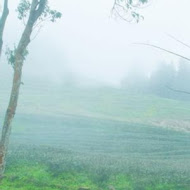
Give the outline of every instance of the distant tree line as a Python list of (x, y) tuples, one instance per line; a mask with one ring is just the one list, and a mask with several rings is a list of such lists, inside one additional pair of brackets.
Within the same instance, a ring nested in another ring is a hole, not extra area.
[(151, 73), (150, 76), (139, 74), (130, 73), (122, 82), (122, 87), (128, 91), (128, 92), (135, 93), (148, 93), (157, 95), (162, 97), (176, 99), (186, 100), (190, 100), (190, 66), (189, 62), (184, 61), (180, 61), (180, 65), (176, 68), (173, 64), (168, 64), (164, 63), (160, 64), (160, 65), (157, 70)]

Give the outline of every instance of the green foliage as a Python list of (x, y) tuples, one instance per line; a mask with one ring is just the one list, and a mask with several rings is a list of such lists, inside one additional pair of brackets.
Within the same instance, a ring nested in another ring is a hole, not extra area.
[[(7, 48), (5, 53), (8, 61), (8, 65), (9, 63), (14, 69), (15, 63), (15, 58), (16, 48), (15, 45), (13, 50), (12, 50), (9, 48)], [(29, 53), (27, 49), (26, 49), (23, 54), (22, 57), (25, 62), (27, 56)]]
[(138, 9), (142, 7), (146, 4), (152, 0), (115, 0), (115, 5), (114, 3), (113, 11), (116, 16), (118, 16), (124, 20), (129, 21), (133, 21), (134, 19), (137, 23), (138, 22), (142, 19), (143, 19), (143, 15), (142, 17), (137, 11)]
[(23, 190), (42, 190), (40, 189), (49, 190), (76, 190), (81, 187), (88, 187), (92, 189), (93, 190), (99, 190), (99, 189), (96, 184), (94, 184), (91, 180), (88, 175), (82, 172), (63, 172), (57, 176), (51, 175), (53, 174), (49, 171), (47, 166), (40, 164), (33, 164), (33, 166), (31, 162), (24, 163), (20, 162), (20, 163), (15, 164), (10, 168), (9, 168), (3, 181), (0, 187), (4, 190), (16, 190), (14, 189)]
[(8, 61), (8, 65), (9, 64), (13, 67), (14, 67), (15, 61), (15, 49), (16, 49), (14, 46), (14, 50), (12, 50), (9, 48), (8, 47), (5, 53)]
[[(40, 21), (48, 21), (55, 22), (57, 18), (58, 19), (61, 18), (62, 14), (56, 10), (52, 10), (48, 5), (47, 3), (43, 13), (42, 14), (39, 18)], [(31, 6), (31, 4), (29, 0), (21, 0), (18, 6), (16, 11), (18, 12), (18, 18), (19, 20), (23, 20), (28, 17)]]
[[(127, 2), (130, 4), (132, 4), (137, 3), (137, 0), (128, 0)], [(138, 0), (138, 3), (142, 3), (143, 4), (147, 3), (149, 0)], [(122, 0), (122, 1), (123, 1), (124, 0)]]
[(18, 6), (16, 11), (18, 12), (18, 19), (21, 20), (22, 20), (28, 16), (29, 11), (31, 7), (31, 5), (30, 1), (26, 0), (21, 0)]
[(107, 185), (110, 178), (110, 172), (108, 168), (100, 168), (102, 167), (93, 169), (93, 171), (91, 171), (91, 177), (92, 181), (100, 187), (105, 187), (105, 189)]
[[(113, 188), (119, 190), (126, 190), (124, 189), (133, 190), (188, 190), (188, 184), (181, 184), (181, 185), (174, 181), (168, 182), (161, 182), (157, 178), (151, 177), (151, 180), (148, 184), (143, 177), (135, 176), (131, 174), (123, 173), (103, 172), (103, 174), (100, 173), (100, 177), (104, 175), (109, 176), (109, 179), (106, 179), (103, 184), (99, 179), (98, 173), (93, 173), (93, 171), (86, 170), (82, 171), (63, 171), (54, 177), (53, 173), (48, 169), (48, 165), (40, 163), (35, 163), (32, 161), (27, 161), (19, 160), (19, 161), (12, 163), (9, 166), (4, 178), (1, 183), (1, 189), (6, 190), (41, 190), (41, 189), (46, 190), (77, 190), (82, 187), (86, 187), (92, 190), (107, 190)], [(56, 170), (53, 172), (56, 173)], [(96, 180), (93, 179), (96, 178)]]
[(150, 0), (139, 0), (143, 3), (146, 3)]
[[(61, 18), (62, 14), (59, 12), (55, 10), (53, 10), (46, 4), (45, 8), (42, 14), (41, 15), (38, 20), (38, 23), (34, 23), (36, 24), (34, 25), (39, 27), (39, 24), (44, 21), (46, 21), (55, 22), (57, 18), (58, 19)], [(31, 12), (31, 7), (32, 5), (30, 1), (28, 0), (20, 0), (20, 2), (17, 7), (16, 12), (18, 12), (18, 19), (23, 21), (24, 24), (26, 24), (25, 21), (29, 15), (30, 10)], [(15, 56), (17, 48), (15, 47), (14, 46), (13, 50), (9, 48), (7, 48), (6, 53), (5, 53), (9, 64), (14, 68), (15, 64)], [(29, 52), (26, 48), (22, 56), (24, 62)], [(40, 1), (39, 2), (40, 4)]]
[(140, 20), (140, 19), (144, 19), (145, 18), (138, 13), (133, 11), (131, 13), (132, 17), (136, 20), (137, 24)]
[(45, 11), (43, 13), (41, 18), (40, 19), (42, 20), (47, 19), (51, 21), (51, 22), (55, 22), (57, 18), (58, 19), (62, 17), (62, 16), (61, 12), (59, 12), (56, 10), (49, 9), (51, 8), (47, 5), (46, 6)]

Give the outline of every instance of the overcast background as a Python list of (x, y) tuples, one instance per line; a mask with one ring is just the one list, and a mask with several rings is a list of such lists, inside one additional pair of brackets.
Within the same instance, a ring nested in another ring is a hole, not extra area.
[[(113, 4), (113, 0), (95, 0), (97, 1), (87, 0), (74, 1), (66, 0), (49, 0), (52, 7), (62, 12), (62, 19), (53, 24), (49, 23), (45, 23), (39, 35), (32, 42), (29, 49), (30, 53), (24, 66), (24, 77), (39, 77), (57, 82), (62, 82), (65, 77), (74, 79), (80, 81), (92, 83), (96, 82), (100, 83), (118, 85), (123, 78), (132, 70), (145, 73), (149, 75), (157, 66), (161, 62), (171, 63), (172, 62), (177, 63), (179, 58), (157, 50), (148, 47), (135, 45), (132, 43), (139, 42), (148, 42), (174, 51), (190, 57), (190, 50), (170, 38), (167, 34), (170, 34), (183, 41), (190, 44), (190, 29), (188, 21), (190, 15), (189, 11), (190, 1), (186, 0), (155, 0), (146, 8), (141, 10), (141, 14), (146, 18), (138, 24), (128, 23), (119, 19), (115, 19), (111, 17), (111, 11)], [(5, 33), (4, 50), (6, 46), (12, 47), (17, 43), (22, 31), (23, 26), (21, 22), (17, 19), (15, 11), (18, 0), (10, 2), (10, 14), (7, 24)], [(5, 70), (9, 70), (10, 76), (12, 69), (8, 66), (4, 58), (0, 65)]]

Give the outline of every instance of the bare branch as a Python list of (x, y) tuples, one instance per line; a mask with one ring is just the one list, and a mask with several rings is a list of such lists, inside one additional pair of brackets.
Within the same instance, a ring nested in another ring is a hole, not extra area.
[(190, 92), (176, 89), (172, 88), (168, 86), (166, 86), (166, 88), (172, 91), (176, 92), (190, 95)]
[(134, 21), (139, 22), (142, 18), (143, 20), (143, 16), (140, 15), (137, 10), (145, 7), (150, 4), (148, 3), (152, 1), (153, 0), (114, 0), (113, 6), (111, 11), (112, 15), (118, 16), (120, 18), (125, 21), (130, 22)]
[(169, 34), (168, 35), (168, 36), (176, 41), (189, 48), (190, 48), (190, 45), (187, 44), (179, 40), (173, 36)]
[(41, 26), (39, 26), (36, 33), (32, 39), (31, 40), (31, 41), (35, 40), (38, 35), (40, 32), (42, 28), (42, 24)]
[[(115, 2), (115, 3), (112, 9), (112, 16), (113, 14), (116, 15), (121, 19), (127, 22), (131, 22), (132, 20), (128, 14), (128, 12), (124, 7), (119, 4)], [(120, 13), (123, 12), (123, 15)], [(126, 16), (127, 14), (128, 16), (129, 17)]]
[(42, 26), (42, 23), (51, 19), (51, 16), (49, 16), (43, 19), (41, 17), (41, 20), (34, 25), (33, 29), (35, 29)]
[(190, 61), (190, 58), (184, 56), (169, 50), (163, 48), (152, 44), (142, 43), (135, 43), (133, 44), (140, 45), (149, 46), (155, 48), (166, 52), (174, 55), (179, 57), (188, 61)]

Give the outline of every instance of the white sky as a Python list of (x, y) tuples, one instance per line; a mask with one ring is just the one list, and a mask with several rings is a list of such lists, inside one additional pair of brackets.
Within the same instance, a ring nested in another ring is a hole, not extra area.
[[(72, 0), (50, 0), (50, 4), (55, 8), (63, 13), (63, 18), (54, 24), (46, 23), (38, 36), (30, 46), (30, 54), (24, 67), (24, 73), (28, 76), (41, 76), (51, 78), (51, 79), (61, 81), (67, 73), (72, 73), (73, 76), (78, 76), (83, 77), (87, 80), (93, 80), (113, 84), (118, 84), (122, 78), (126, 75), (129, 70), (134, 68), (140, 71), (148, 73), (155, 69), (157, 64), (162, 61), (171, 62), (177, 62), (179, 58), (157, 50), (148, 47), (133, 45), (134, 42), (149, 42), (153, 44), (161, 46), (190, 57), (190, 51), (167, 36), (168, 33), (183, 41), (190, 44), (190, 27), (188, 22), (190, 15), (189, 9), (190, 5), (190, 0), (153, 0), (152, 4), (141, 11), (146, 19), (138, 24), (131, 24), (118, 19), (112, 19), (110, 11), (113, 4), (113, 0)], [(12, 45), (17, 42), (20, 36), (22, 25), (15, 17), (14, 11), (18, 0), (14, 0), (14, 4), (11, 4), (11, 12), (6, 29), (4, 45)]]

